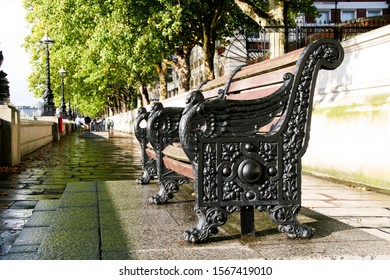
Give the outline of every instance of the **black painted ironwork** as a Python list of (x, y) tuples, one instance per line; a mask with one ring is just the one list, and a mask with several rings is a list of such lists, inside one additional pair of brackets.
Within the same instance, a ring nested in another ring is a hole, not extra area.
[[(202, 242), (218, 232), (218, 227), (224, 225), (230, 213), (237, 211), (251, 212), (255, 209), (267, 212), (273, 221), (278, 225), (279, 231), (286, 232), (289, 238), (304, 238), (313, 236), (313, 229), (300, 223), (297, 218), (301, 205), (301, 159), (308, 145), (313, 96), (317, 75), (320, 69), (336, 69), (343, 61), (343, 49), (337, 41), (330, 39), (322, 39), (307, 46), (300, 56), (294, 74), (286, 73), (283, 86), (274, 93), (261, 99), (247, 100), (205, 99), (199, 90), (189, 93), (179, 126), (179, 134), (182, 147), (191, 162), (194, 174), (194, 188), (196, 193), (195, 206), (198, 222), (195, 227), (186, 231), (183, 237), (190, 242)], [(248, 215), (248, 220), (241, 221), (242, 232), (254, 233), (252, 213), (240, 216), (244, 219)], [(259, 129), (271, 123), (276, 118), (280, 118), (269, 133), (260, 133)]]
[(45, 35), (41, 40), (40, 42), (45, 46), (46, 56), (46, 86), (45, 91), (43, 95), (44, 103), (43, 109), (42, 116), (53, 116), (55, 115), (55, 111), (54, 96), (51, 88), (50, 71), (50, 57), (49, 46), (55, 42), (46, 34)]
[[(7, 78), (6, 79), (7, 74), (1, 70), (0, 71), (0, 105), (5, 105), (10, 103), (9, 82)], [(2, 51), (0, 51), (0, 69), (3, 62), (4, 58)]]
[(155, 159), (149, 157), (146, 152), (146, 149), (149, 142), (147, 138), (146, 130), (147, 122), (150, 113), (143, 107), (139, 107), (136, 118), (134, 124), (134, 129), (135, 135), (140, 144), (142, 153), (142, 163), (143, 173), (141, 177), (137, 178), (137, 182), (140, 184), (148, 184), (151, 180), (155, 178), (156, 174), (156, 163)]
[(67, 112), (68, 118), (69, 120), (73, 120), (73, 112), (71, 108), (71, 104), (69, 99), (68, 104), (68, 114)]
[(66, 71), (64, 69), (60, 69), (59, 72), (59, 73), (61, 80), (61, 96), (62, 96), (61, 100), (60, 109), (60, 113), (61, 117), (66, 118), (67, 118), (66, 104), (65, 99), (65, 93), (64, 95), (65, 90), (64, 83), (64, 79), (66, 75)]
[(160, 204), (164, 204), (170, 199), (172, 199), (174, 195), (179, 189), (180, 185), (187, 182), (187, 178), (167, 168), (166, 167), (163, 162), (163, 150), (169, 145), (175, 142), (179, 142), (179, 124), (183, 109), (179, 107), (163, 107), (162, 103), (156, 101), (152, 106), (147, 124), (147, 129), (146, 131), (148, 140), (152, 146), (156, 156), (157, 178), (160, 189), (158, 193), (152, 196), (149, 200), (151, 203)]
[[(180, 175), (167, 169), (162, 162), (162, 151), (168, 144), (177, 143), (179, 142), (178, 130), (178, 126), (183, 108), (172, 109), (163, 107), (162, 103), (158, 102), (152, 106), (151, 112), (149, 112), (143, 107), (139, 107), (134, 125), (134, 129), (136, 137), (140, 144), (142, 153), (143, 171), (143, 175), (137, 179), (137, 182), (141, 184), (148, 184), (152, 178), (153, 180), (156, 176), (160, 183), (160, 192), (151, 198), (150, 201), (157, 204), (162, 204), (173, 198), (173, 194), (179, 190), (179, 186), (187, 181), (187, 179)], [(149, 157), (146, 152), (147, 146), (150, 142), (149, 138), (154, 139), (153, 140), (154, 144), (152, 147), (154, 151), (159, 157), (159, 168), (157, 167), (155, 159)], [(198, 86), (197, 90), (200, 90), (209, 80), (205, 80)], [(149, 133), (149, 137), (148, 138), (147, 131), (148, 127), (158, 130)], [(152, 121), (148, 121), (152, 114), (156, 115), (155, 116)], [(167, 116), (167, 119), (162, 119), (161, 116)]]

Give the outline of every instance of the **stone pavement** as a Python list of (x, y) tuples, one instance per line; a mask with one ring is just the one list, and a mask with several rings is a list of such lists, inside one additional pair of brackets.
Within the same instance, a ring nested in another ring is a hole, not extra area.
[(40, 200), (60, 199), (68, 182), (118, 180), (133, 180), (139, 176), (139, 166), (140, 162), (137, 156), (139, 149), (138, 143), (135, 139), (119, 133), (115, 133), (114, 137), (108, 138), (108, 132), (90, 134), (86, 133), (79, 137), (74, 133), (66, 136), (59, 142), (53, 142), (22, 158), (22, 163), (15, 168), (0, 168), (0, 257), (6, 254), (30, 217), (34, 208)]
[[(154, 205), (147, 202), (149, 197), (158, 191), (157, 184), (137, 185), (134, 179), (140, 174), (139, 151), (133, 137), (127, 138), (126, 147), (121, 147), (131, 162), (126, 172), (129, 178), (121, 179), (113, 175), (111, 179), (99, 179), (98, 173), (105, 171), (89, 166), (89, 176), (96, 180), (69, 180), (60, 199), (49, 199), (39, 200), (23, 228), (6, 255), (0, 258), (7, 260), (31, 260), (38, 259), (51, 260), (64, 259), (75, 260), (90, 259), (95, 260), (136, 259), (140, 260), (205, 259), (384, 259), (390, 259), (390, 196), (334, 183), (305, 175), (303, 179), (303, 206), (299, 217), (301, 221), (316, 229), (314, 238), (307, 240), (289, 240), (284, 233), (279, 233), (276, 227), (265, 213), (256, 213), (256, 236), (243, 238), (239, 236), (238, 214), (230, 215), (228, 221), (208, 243), (194, 245), (183, 241), (182, 232), (193, 226), (197, 218), (193, 211), (192, 185), (183, 185), (173, 200), (165, 205)], [(101, 142), (98, 155), (107, 155)]]

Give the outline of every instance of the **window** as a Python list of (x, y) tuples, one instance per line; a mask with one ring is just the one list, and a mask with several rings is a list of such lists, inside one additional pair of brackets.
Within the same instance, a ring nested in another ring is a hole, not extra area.
[(367, 17), (380, 16), (382, 15), (382, 11), (380, 10), (367, 10)]
[(319, 11), (320, 17), (318, 18), (316, 18), (316, 22), (320, 24), (327, 23), (329, 23), (330, 22), (329, 11)]
[(341, 21), (346, 21), (351, 20), (355, 18), (356, 18), (355, 13), (355, 11), (341, 11)]

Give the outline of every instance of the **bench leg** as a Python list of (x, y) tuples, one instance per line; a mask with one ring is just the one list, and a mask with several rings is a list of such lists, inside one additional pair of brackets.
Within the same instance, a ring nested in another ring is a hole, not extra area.
[[(279, 205), (275, 206), (270, 206), (265, 209), (269, 214), (271, 218), (278, 226), (278, 230), (281, 232), (285, 232), (289, 238), (308, 238), (312, 237), (314, 233), (313, 229), (303, 224), (301, 224), (297, 218), (298, 213), (300, 209), (300, 205)], [(259, 208), (260, 211), (264, 210), (264, 208)]]
[(163, 204), (167, 203), (168, 200), (173, 198), (173, 194), (179, 191), (179, 185), (177, 181), (171, 180), (164, 180), (159, 182), (158, 183), (160, 188), (159, 193), (156, 194), (149, 198), (149, 202), (151, 203), (158, 204)]
[(241, 207), (240, 215), (241, 221), (241, 235), (244, 236), (253, 236), (255, 235), (254, 216), (254, 207), (252, 206), (243, 206), (245, 207)]
[(160, 188), (159, 193), (156, 194), (149, 198), (149, 202), (151, 203), (158, 204), (164, 204), (174, 197), (174, 193), (177, 193), (179, 190), (180, 185), (181, 185), (187, 182), (187, 180), (183, 178), (177, 179), (167, 179), (163, 180), (158, 183)]
[[(196, 226), (184, 232), (184, 239), (189, 242), (194, 243), (205, 242), (210, 236), (218, 233), (218, 227), (225, 224), (230, 213), (239, 209), (240, 208), (234, 208), (229, 211), (225, 209), (218, 207), (200, 207), (195, 209), (195, 211), (198, 217), (198, 222)], [(254, 218), (254, 206), (245, 206), (241, 208), (240, 212), (241, 220), (241, 235), (250, 236), (255, 235)]]
[(157, 174), (156, 165), (156, 161), (153, 159), (149, 159), (145, 165), (144, 163), (143, 169), (143, 173), (141, 177), (137, 178), (137, 180), (136, 180), (138, 184), (149, 184), (150, 180), (154, 179), (155, 178)]
[(218, 233), (218, 226), (221, 226), (225, 224), (229, 213), (225, 209), (218, 207), (198, 207), (194, 209), (198, 217), (198, 222), (195, 227), (185, 231), (184, 234), (184, 239), (189, 242), (194, 243), (198, 243), (207, 241), (210, 236)]

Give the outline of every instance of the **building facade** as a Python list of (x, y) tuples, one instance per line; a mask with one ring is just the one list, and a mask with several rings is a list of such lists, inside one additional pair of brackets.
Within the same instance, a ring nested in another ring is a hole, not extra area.
[(365, 0), (355, 1), (343, 0), (345, 1), (315, 1), (315, 5), (317, 9), (321, 16), (316, 20), (325, 23), (338, 23), (359, 18), (379, 16), (385, 15), (389, 15), (389, 1), (370, 1)]

